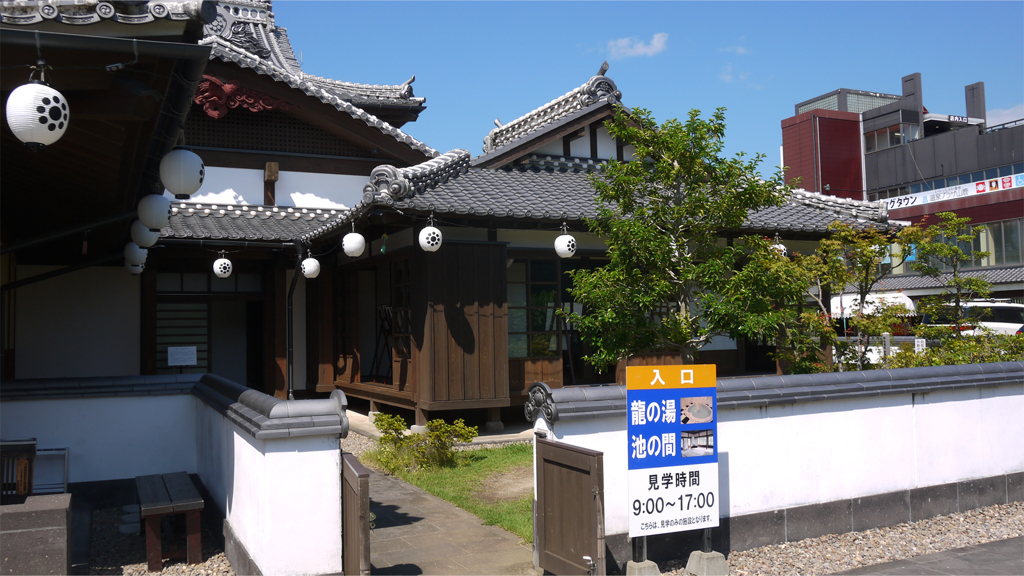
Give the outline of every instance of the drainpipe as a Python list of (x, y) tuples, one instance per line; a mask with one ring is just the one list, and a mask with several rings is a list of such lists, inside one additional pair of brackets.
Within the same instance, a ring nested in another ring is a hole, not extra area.
[(301, 271), (302, 253), (304, 246), (300, 240), (294, 243), (297, 254), (297, 258), (295, 267), (287, 298), (287, 400), (294, 400), (293, 392), (294, 388), (294, 356), (293, 298), (299, 275), (301, 275)]

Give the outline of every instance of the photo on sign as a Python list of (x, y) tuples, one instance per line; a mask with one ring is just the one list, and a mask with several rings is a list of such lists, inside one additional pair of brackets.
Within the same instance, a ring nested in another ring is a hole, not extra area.
[(680, 456), (686, 458), (686, 457), (705, 456), (714, 454), (714, 434), (712, 430), (699, 430), (701, 431), (683, 432), (680, 433)]
[(679, 420), (681, 424), (700, 424), (712, 422), (714, 413), (713, 408), (713, 397), (691, 397), (680, 399), (680, 418)]

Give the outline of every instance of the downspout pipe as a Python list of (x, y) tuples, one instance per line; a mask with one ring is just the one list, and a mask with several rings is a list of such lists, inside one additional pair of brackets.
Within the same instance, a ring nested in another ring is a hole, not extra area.
[(300, 242), (295, 242), (294, 245), (297, 255), (295, 267), (287, 298), (287, 400), (294, 400), (294, 337), (293, 314), (293, 297), (301, 271), (302, 253), (305, 245)]

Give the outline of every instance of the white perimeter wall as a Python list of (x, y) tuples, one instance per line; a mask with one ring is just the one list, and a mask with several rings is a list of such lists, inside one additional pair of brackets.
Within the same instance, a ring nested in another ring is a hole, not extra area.
[[(15, 333), (15, 379), (138, 375), (140, 370), (140, 277), (131, 275), (121, 266), (106, 267), (92, 267), (24, 286), (16, 290)], [(18, 266), (16, 281), (56, 269), (48, 266)]]
[(180, 471), (197, 472), (195, 429), (196, 421), (195, 398), (190, 394), (164, 396), (136, 396), (31, 400), (6, 400), (0, 404), (0, 436), (6, 439), (36, 438), (38, 448), (68, 448), (69, 461), (68, 482), (80, 482), (131, 478), (135, 476)]
[(336, 435), (264, 440), (254, 439), (220, 414), (195, 399), (200, 405), (197, 418), (198, 473), (228, 521), (234, 534), (264, 574), (311, 574), (338, 573), (342, 572), (341, 555), (341, 484), (340, 451)]
[[(723, 516), (735, 516), (1024, 471), (1024, 386), (802, 403), (769, 407), (719, 411), (719, 456), (721, 509)], [(553, 439), (604, 452), (606, 534), (628, 533), (626, 417), (556, 422), (553, 427)], [(535, 429), (552, 427), (540, 416)]]
[[(367, 176), (281, 171), (275, 186), (276, 205), (315, 208), (352, 208), (362, 199), (362, 187), (369, 181)], [(202, 186), (188, 201), (215, 204), (239, 204), (264, 205), (264, 170), (207, 166), (205, 178)], [(173, 200), (173, 195), (165, 191), (166, 196)]]

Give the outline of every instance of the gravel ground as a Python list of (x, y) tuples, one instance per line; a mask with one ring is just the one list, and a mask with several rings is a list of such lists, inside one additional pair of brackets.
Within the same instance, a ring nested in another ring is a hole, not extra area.
[[(764, 575), (826, 574), (933, 553), (1024, 535), (1024, 502), (992, 506), (956, 514), (860, 532), (825, 536), (733, 553), (727, 557), (731, 575), (743, 576), (755, 574)], [(685, 570), (686, 558), (661, 565), (662, 574), (676, 576), (688, 574)]]
[[(92, 511), (90, 531), (90, 574), (110, 574), (139, 575), (147, 573), (145, 538), (138, 531), (138, 515), (136, 507), (125, 507), (129, 510), (118, 508), (97, 509)], [(191, 565), (186, 563), (184, 558), (177, 558), (163, 562), (163, 574), (186, 576), (234, 575), (233, 569), (207, 526), (202, 524), (203, 563)], [(185, 547), (184, 534), (175, 543), (180, 549)], [(172, 545), (165, 536), (165, 550)], [(167, 520), (162, 529), (166, 536)]]

